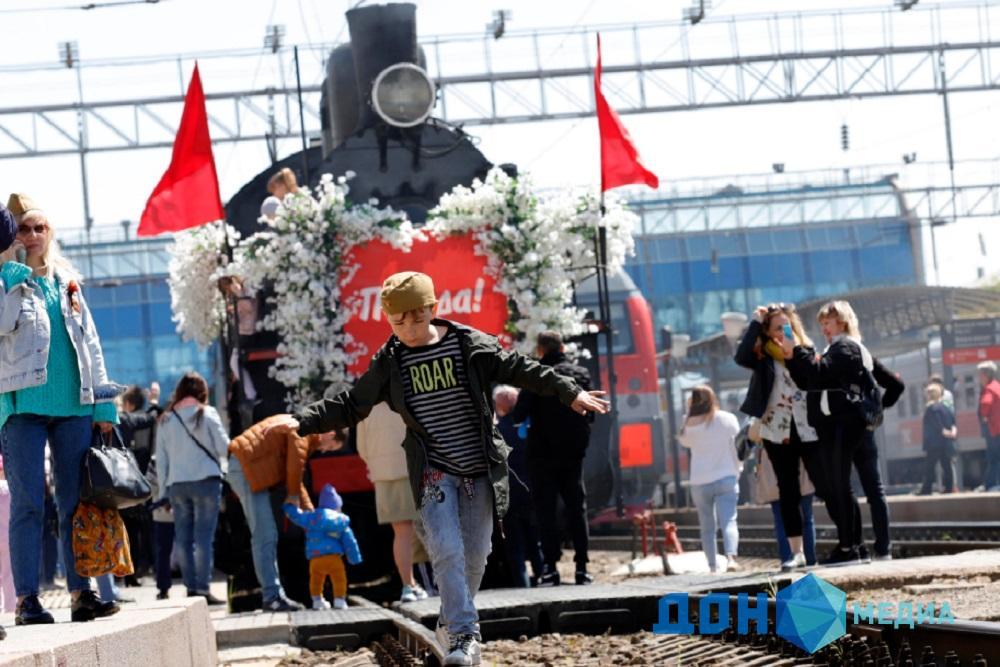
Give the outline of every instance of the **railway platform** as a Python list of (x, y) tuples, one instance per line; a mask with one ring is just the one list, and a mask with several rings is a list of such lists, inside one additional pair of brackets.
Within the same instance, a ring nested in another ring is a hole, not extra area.
[[(55, 611), (59, 624), (42, 629), (7, 627), (9, 635), (0, 645), (0, 665), (195, 665), (214, 664), (217, 646), (224, 654), (237, 650), (254, 655), (246, 646), (282, 645), (315, 651), (354, 650), (371, 645), (382, 651), (408, 651), (433, 663), (435, 659), (432, 643), (439, 601), (434, 599), (384, 608), (354, 595), (347, 610), (314, 612), (227, 614), (223, 609), (209, 611), (202, 601), (177, 597), (163, 602), (154, 601), (155, 588), (126, 589), (138, 602), (126, 605), (118, 616), (87, 624), (68, 624), (67, 595), (50, 594), (46, 604)], [(486, 590), (477, 595), (483, 637), (489, 646), (502, 646), (504, 641), (527, 647), (537, 637), (581, 637), (597, 635), (632, 636), (635, 647), (649, 645), (652, 652), (722, 650), (703, 646), (704, 642), (719, 642), (719, 638), (690, 638), (689, 642), (650, 633), (658, 618), (658, 599), (668, 592), (687, 592), (694, 598), (707, 593), (776, 592), (809, 572), (788, 573), (775, 572), (634, 576), (588, 586), (569, 585), (529, 590)], [(955, 588), (984, 589), (1000, 585), (1000, 546), (994, 549), (809, 570), (844, 591), (850, 600), (864, 601), (875, 591), (892, 592), (896, 599), (919, 598), (922, 592), (947, 602)], [(951, 634), (917, 638), (915, 642), (967, 644), (1000, 659), (1000, 623), (967, 623), (969, 618), (958, 604), (952, 606), (960, 625)], [(726, 650), (738, 656), (769, 648), (739, 645), (734, 638)], [(852, 626), (851, 632), (860, 637), (876, 637), (884, 628)], [(1000, 602), (985, 616), (990, 621), (1000, 620)], [(134, 650), (137, 643), (152, 649)], [(945, 576), (951, 584), (935, 583)]]

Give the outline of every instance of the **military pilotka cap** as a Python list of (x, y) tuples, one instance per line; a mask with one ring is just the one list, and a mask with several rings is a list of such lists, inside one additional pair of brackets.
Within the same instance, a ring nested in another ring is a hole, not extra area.
[(394, 274), (388, 277), (383, 283), (381, 294), (382, 309), (389, 315), (397, 315), (428, 306), (432, 306), (437, 303), (432, 280), (427, 274), (409, 271)]
[(12, 193), (8, 199), (7, 208), (15, 217), (19, 221), (24, 214), (30, 211), (37, 210), (41, 208), (27, 195), (19, 193)]

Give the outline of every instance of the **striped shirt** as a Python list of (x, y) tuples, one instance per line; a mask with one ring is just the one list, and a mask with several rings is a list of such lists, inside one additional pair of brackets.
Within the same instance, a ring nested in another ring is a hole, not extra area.
[(428, 462), (433, 467), (448, 473), (461, 476), (475, 476), (487, 473), (487, 464), (483, 445), (481, 420), (470, 391), (465, 363), (456, 333), (451, 328), (438, 343), (415, 348), (399, 345), (399, 357), (403, 380), (404, 397), (408, 408), (416, 420), (431, 437), (426, 441)]

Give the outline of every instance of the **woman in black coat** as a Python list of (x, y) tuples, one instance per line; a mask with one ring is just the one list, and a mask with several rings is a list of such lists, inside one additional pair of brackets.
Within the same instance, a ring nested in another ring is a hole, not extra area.
[(861, 533), (854, 520), (857, 502), (851, 487), (851, 469), (855, 456), (863, 448), (867, 425), (857, 405), (849, 399), (846, 389), (863, 386), (866, 374), (874, 371), (874, 359), (861, 342), (857, 317), (847, 301), (832, 301), (819, 310), (818, 320), (829, 345), (823, 355), (818, 357), (813, 349), (784, 342), (782, 346), (793, 378), (812, 393), (819, 392), (821, 418), (819, 425), (822, 464), (826, 477), (827, 508), (838, 529), (838, 545), (824, 563), (831, 564), (860, 560)]
[(773, 304), (756, 309), (736, 351), (735, 362), (752, 371), (748, 392), (740, 411), (759, 419), (761, 436), (778, 483), (781, 517), (792, 556), (781, 565), (785, 571), (806, 566), (806, 559), (803, 550), (803, 519), (801, 507), (800, 462), (804, 463), (807, 472), (821, 498), (824, 478), (818, 451), (818, 435), (812, 422), (818, 412), (818, 397), (807, 394), (792, 378), (781, 346), (786, 340), (810, 350), (812, 344), (806, 335), (794, 307), (789, 304)]

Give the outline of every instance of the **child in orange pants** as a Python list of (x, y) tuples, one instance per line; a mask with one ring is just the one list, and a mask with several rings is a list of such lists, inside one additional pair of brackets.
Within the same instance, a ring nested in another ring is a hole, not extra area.
[(358, 564), (362, 560), (358, 544), (350, 527), (350, 518), (341, 512), (342, 500), (333, 487), (327, 483), (321, 492), (317, 510), (307, 513), (289, 502), (283, 507), (290, 520), (307, 531), (306, 554), (310, 562), (310, 592), (313, 602), (313, 609), (330, 609), (329, 604), (323, 599), (323, 589), (328, 576), (331, 580), (334, 592), (334, 608), (341, 609), (346, 608), (347, 577), (342, 557), (346, 555), (349, 564)]

